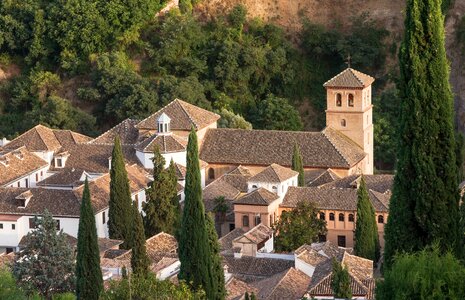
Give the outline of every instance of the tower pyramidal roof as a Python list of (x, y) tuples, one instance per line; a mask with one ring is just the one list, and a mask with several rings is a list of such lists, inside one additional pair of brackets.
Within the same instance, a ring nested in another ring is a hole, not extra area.
[(374, 78), (368, 75), (358, 71), (351, 68), (348, 68), (343, 71), (323, 84), (324, 87), (339, 88), (365, 88), (371, 85), (375, 80)]

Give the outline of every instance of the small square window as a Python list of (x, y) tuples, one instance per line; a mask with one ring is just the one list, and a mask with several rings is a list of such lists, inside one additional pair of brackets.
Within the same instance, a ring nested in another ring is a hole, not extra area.
[(3, 223), (0, 223), (0, 229), (3, 229)]
[(12, 230), (15, 230), (16, 229), (16, 225), (15, 227), (16, 224), (12, 224), (11, 228), (12, 226)]

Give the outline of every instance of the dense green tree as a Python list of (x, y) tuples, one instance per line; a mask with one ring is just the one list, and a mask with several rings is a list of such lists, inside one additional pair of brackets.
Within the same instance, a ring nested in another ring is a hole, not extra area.
[(25, 244), (21, 252), (17, 253), (13, 267), (13, 274), (21, 288), (29, 294), (36, 292), (47, 299), (50, 299), (53, 295), (74, 290), (75, 281), (74, 272), (74, 256), (65, 233), (61, 230), (57, 232), (57, 222), (47, 210), (40, 218), (34, 217), (34, 223), (37, 227), (25, 236)]
[(300, 201), (297, 205), (297, 207), (290, 211), (283, 211), (277, 223), (273, 225), (274, 230), (279, 233), (275, 238), (275, 249), (278, 251), (283, 251), (290, 252), (305, 244), (310, 244), (319, 240), (318, 239), (319, 235), (325, 235), (327, 231), (325, 220), (318, 218), (319, 210), (312, 202)]
[(352, 299), (352, 293), (350, 285), (350, 276), (347, 267), (343, 267), (341, 263), (334, 259), (333, 260), (332, 280), (331, 285), (335, 298)]
[(375, 248), (379, 247), (378, 240), (379, 240), (374, 208), (370, 199), (364, 178), (362, 175), (360, 182), (357, 193), (358, 193), (357, 205), (356, 224), (354, 238), (355, 243), (354, 250), (356, 255), (362, 257), (372, 260), (376, 262), (379, 251)]
[(450, 252), (444, 253), (436, 246), (431, 249), (427, 249), (413, 254), (403, 254), (396, 257), (392, 266), (384, 275), (384, 280), (378, 282), (376, 288), (376, 299), (382, 300), (413, 299), (465, 299), (465, 268)]
[(98, 245), (96, 224), (93, 209), (91, 203), (91, 197), (88, 182), (86, 177), (81, 204), (78, 234), (78, 239), (76, 263), (76, 293), (77, 299), (81, 299), (98, 300), (100, 294), (103, 290), (103, 280), (100, 265), (100, 254)]
[(220, 253), (220, 246), (218, 242), (218, 236), (215, 227), (215, 223), (211, 215), (207, 213), (206, 218), (206, 223), (210, 249), (212, 256), (212, 277), (214, 281), (214, 286), (216, 289), (215, 295), (211, 299), (225, 299), (226, 295), (225, 282), (224, 270), (222, 264), (222, 259)]
[(5, 266), (0, 269), (0, 299), (7, 300), (26, 300), (34, 297), (28, 298), (24, 292), (19, 287), (16, 283), (16, 281), (11, 272)]
[(462, 241), (462, 257), (460, 258), (465, 259), (465, 201), (462, 201), (462, 203), (460, 207), (461, 225), (460, 229)]
[(209, 242), (204, 204), (202, 198), (201, 180), (198, 153), (197, 135), (194, 129), (192, 129), (189, 138), (187, 149), (187, 165), (184, 206), (178, 242), (179, 257), (181, 264), (178, 278), (187, 282), (195, 289), (204, 288), (208, 299), (215, 299), (218, 291), (218, 287), (214, 285), (216, 280), (212, 271), (214, 258)]
[(154, 146), (154, 156), (152, 160), (154, 166), (153, 171), (153, 176), (154, 180), (150, 183), (149, 187), (146, 191), (147, 200), (144, 204), (143, 208), (145, 213), (144, 220), (146, 234), (147, 238), (161, 232), (165, 232), (171, 234), (175, 233), (177, 223), (179, 215), (178, 206), (174, 202), (177, 197), (177, 181), (176, 176), (170, 169), (164, 170), (165, 160), (161, 154), (158, 146)]
[(110, 300), (131, 299), (150, 300), (154, 299), (161, 300), (199, 300), (206, 299), (205, 294), (202, 290), (194, 292), (190, 291), (189, 286), (183, 282), (176, 284), (173, 283), (169, 280), (164, 280), (162, 281), (158, 280), (154, 274), (150, 273), (147, 277), (133, 276), (120, 280), (112, 280), (109, 287), (102, 295), (100, 299), (103, 300)]
[(453, 122), (453, 99), (449, 82), (449, 72), (444, 43), (444, 22), (439, 0), (408, 0), (405, 24), (405, 35), (400, 52), (400, 62), (401, 78), (398, 86), (401, 100), (399, 127), (398, 154), (397, 170), (389, 207), (389, 218), (385, 230), (385, 257), (386, 267), (389, 268), (396, 252), (418, 251), (438, 240), (441, 250), (452, 249), (458, 252), (458, 209), (458, 172), (456, 164), (456, 146)]
[(133, 219), (132, 222), (132, 240), (131, 245), (132, 249), (131, 262), (131, 266), (133, 274), (143, 277), (147, 276), (149, 271), (150, 261), (146, 251), (146, 241), (142, 218), (141, 214), (139, 213), (137, 205), (133, 203), (132, 208)]
[(233, 112), (223, 108), (219, 112), (221, 118), (218, 122), (218, 127), (221, 128), (229, 128), (248, 129), (252, 129), (252, 124), (247, 121), (240, 115), (236, 114)]
[(305, 176), (304, 172), (302, 156), (301, 157), (299, 146), (296, 144), (294, 144), (294, 147), (292, 159), (292, 170), (296, 171), (299, 173), (298, 178), (298, 186), (303, 187), (305, 186)]
[(132, 204), (130, 188), (121, 144), (119, 136), (116, 136), (112, 153), (111, 162), (110, 179), (111, 177), (110, 186), (109, 215), (108, 226), (110, 238), (122, 240), (125, 241), (121, 247), (124, 249), (128, 249), (131, 241), (131, 235), (128, 224), (131, 224), (132, 216), (131, 208)]
[(261, 129), (288, 130), (302, 130), (303, 126), (298, 111), (288, 103), (287, 99), (277, 97), (270, 94), (262, 101), (258, 103), (256, 113), (253, 124), (254, 128)]
[(178, 178), (176, 174), (176, 168), (173, 159), (171, 159), (170, 164), (167, 170), (169, 182), (171, 186), (176, 192), (172, 193), (171, 204), (172, 205), (174, 209), (174, 213), (175, 217), (174, 218), (173, 227), (174, 229), (172, 234), (177, 235), (180, 226), (181, 214), (180, 196), (178, 194)]

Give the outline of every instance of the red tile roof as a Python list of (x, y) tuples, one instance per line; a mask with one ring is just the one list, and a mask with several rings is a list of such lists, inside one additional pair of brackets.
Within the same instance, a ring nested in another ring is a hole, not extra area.
[(343, 71), (322, 85), (325, 87), (338, 88), (363, 88), (367, 87), (373, 83), (375, 79), (368, 75), (360, 72), (351, 68), (347, 68), (347, 69)]

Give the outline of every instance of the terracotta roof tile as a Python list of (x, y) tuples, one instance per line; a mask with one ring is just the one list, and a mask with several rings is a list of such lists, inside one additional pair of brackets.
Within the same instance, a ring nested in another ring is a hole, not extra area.
[(235, 258), (233, 254), (223, 254), (223, 263), (227, 265), (229, 273), (256, 277), (260, 278), (268, 277), (277, 274), (286, 270), (294, 266), (294, 261), (288, 260), (279, 259), (271, 258), (263, 258), (248, 256), (243, 256), (240, 258)]
[(71, 168), (66, 168), (60, 171), (37, 183), (37, 186), (62, 186), (71, 187), (80, 185), (83, 183), (80, 181), (84, 174), (84, 170)]
[(259, 205), (268, 205), (275, 201), (276, 200), (280, 197), (276, 194), (271, 192), (266, 189), (261, 187), (238, 199), (238, 200), (234, 201), (234, 204)]
[(153, 135), (143, 141), (135, 147), (136, 150), (144, 152), (152, 153), (154, 145), (158, 145), (161, 153), (165, 153), (182, 152), (186, 150), (187, 142), (186, 140), (173, 134), (167, 135)]
[(311, 186), (315, 187), (324, 184), (340, 179), (340, 177), (330, 169), (326, 169), (328, 170), (316, 170), (306, 171), (305, 174), (306, 186)]
[(340, 88), (363, 88), (367, 87), (373, 83), (375, 79), (370, 76), (355, 70), (351, 68), (347, 68), (347, 69), (343, 71), (322, 85), (325, 87)]
[(42, 125), (37, 125), (11, 141), (4, 148), (8, 149), (17, 148), (21, 146), (26, 146), (29, 151), (55, 151), (61, 148), (60, 144), (53, 132), (53, 130)]
[[(378, 174), (376, 175), (363, 175), (367, 188), (380, 193), (384, 193), (391, 190), (393, 185), (394, 175), (384, 174)], [(321, 188), (357, 188), (360, 181), (361, 175), (351, 175), (346, 177), (327, 183), (320, 185)]]
[(238, 242), (244, 238), (255, 244), (259, 244), (270, 239), (271, 238), (273, 234), (273, 230), (270, 228), (261, 223), (259, 224), (243, 234), (234, 239), (233, 242)]
[(294, 144), (298, 143), (303, 159), (304, 167), (327, 168), (350, 168), (363, 159), (366, 155), (363, 150), (354, 142), (344, 135), (331, 128), (327, 128), (321, 132), (303, 132), (260, 130), (248, 130), (219, 128), (221, 129), (209, 129), (204, 139), (199, 157), (209, 163), (218, 163), (250, 165), (264, 165), (268, 166), (273, 163), (289, 167), (291, 163)]
[(226, 283), (227, 296), (226, 299), (229, 300), (243, 300), (244, 298), (245, 293), (248, 292), (250, 296), (253, 292), (256, 296), (259, 290), (255, 287), (233, 276), (231, 280), (230, 281)]
[(252, 284), (260, 290), (257, 296), (259, 299), (274, 300), (288, 299), (293, 300), (302, 299), (310, 283), (311, 278), (301, 271), (292, 267), (287, 270), (271, 277)]
[(217, 121), (220, 117), (219, 115), (188, 103), (179, 99), (175, 99), (167, 105), (154, 114), (143, 120), (137, 124), (137, 128), (142, 129), (157, 130), (157, 121), (159, 116), (164, 112), (171, 119), (170, 126), (171, 130), (178, 130), (189, 131), (193, 127), (198, 130), (203, 128)]
[[(352, 211), (356, 211), (357, 199), (357, 189), (351, 188), (341, 188), (327, 189), (315, 187), (290, 187), (284, 198), (283, 203), (279, 206), (292, 208), (296, 206), (299, 201), (310, 201), (316, 203), (317, 207), (321, 209), (337, 210)], [(376, 212), (388, 212), (388, 207), (383, 202), (379, 201), (379, 195), (370, 190), (369, 195)], [(382, 201), (386, 201), (386, 197), (391, 197), (389, 192)]]
[(231, 231), (219, 239), (218, 241), (220, 245), (220, 249), (221, 251), (225, 251), (229, 250), (233, 248), (233, 240), (237, 238), (238, 237), (242, 236), (245, 232), (242, 228), (235, 228), (235, 229)]
[(24, 147), (21, 147), (15, 150), (11, 150), (8, 152), (0, 152), (0, 186), (6, 185), (22, 177), (30, 174), (40, 169), (44, 168), (48, 165), (47, 162), (30, 152)]
[(283, 167), (274, 163), (269, 166), (254, 176), (248, 179), (251, 182), (258, 182), (277, 183), (281, 183), (285, 181), (298, 175), (299, 173), (291, 169)]
[(126, 119), (120, 123), (89, 142), (91, 144), (101, 144), (114, 145), (114, 139), (119, 135), (121, 142), (122, 145), (136, 145), (139, 141), (139, 134), (138, 129), (135, 127), (139, 121), (130, 119)]

